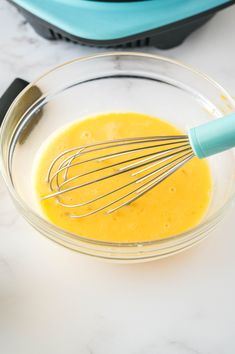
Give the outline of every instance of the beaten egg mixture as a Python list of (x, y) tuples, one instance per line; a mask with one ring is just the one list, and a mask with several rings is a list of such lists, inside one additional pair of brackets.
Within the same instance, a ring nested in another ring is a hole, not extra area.
[[(163, 120), (143, 114), (133, 113), (110, 113), (100, 115), (75, 122), (54, 134), (41, 147), (34, 172), (34, 182), (36, 197), (42, 213), (50, 222), (61, 228), (77, 235), (101, 241), (116, 242), (143, 242), (166, 238), (184, 232), (195, 226), (200, 222), (207, 210), (210, 200), (212, 181), (209, 167), (206, 161), (194, 158), (167, 179), (132, 203), (110, 214), (101, 211), (93, 215), (80, 218), (74, 216), (92, 211), (96, 208), (101, 206), (103, 201), (99, 200), (84, 207), (68, 208), (60, 204), (55, 197), (43, 200), (41, 198), (51, 193), (46, 177), (52, 160), (59, 154), (65, 150), (105, 140), (147, 136), (172, 135), (183, 134), (176, 127)], [(111, 180), (107, 180), (68, 192), (59, 197), (60, 201), (69, 204), (79, 203), (93, 199), (102, 194), (108, 193), (110, 189), (129, 182), (133, 176), (128, 172), (120, 175)], [(68, 172), (68, 179), (98, 167), (97, 162), (91, 161), (89, 166), (85, 164), (81, 164)], [(82, 176), (80, 183), (85, 183), (96, 176)], [(78, 184), (78, 178), (68, 182), (67, 187), (72, 187)], [(99, 161), (99, 167), (106, 166), (110, 161)], [(102, 154), (101, 150), (86, 157), (95, 157)], [(112, 197), (108, 196), (105, 201), (107, 203), (111, 201)], [(118, 171), (113, 167), (112, 172)], [(147, 153), (143, 150), (142, 155)]]

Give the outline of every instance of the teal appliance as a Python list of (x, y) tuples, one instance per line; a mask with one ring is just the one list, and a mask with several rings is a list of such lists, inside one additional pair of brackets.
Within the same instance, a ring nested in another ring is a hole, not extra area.
[(164, 49), (170, 48), (178, 45), (192, 32), (205, 23), (220, 10), (235, 3), (235, 1), (221, 0), (133, 0), (126, 1), (108, 0), (8, 0), (20, 10), (27, 20), (40, 35), (49, 39), (60, 39), (93, 46), (110, 47), (138, 47), (152, 45)]

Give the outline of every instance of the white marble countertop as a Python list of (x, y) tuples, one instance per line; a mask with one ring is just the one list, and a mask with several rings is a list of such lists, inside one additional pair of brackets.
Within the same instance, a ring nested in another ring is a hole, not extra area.
[[(179, 255), (150, 263), (130, 265), (110, 264), (75, 253), (58, 245), (43, 237), (29, 226), (14, 208), (2, 180), (0, 180), (0, 353), (5, 354), (180, 354), (235, 354), (235, 239), (234, 235), (235, 223), (235, 206), (228, 214), (225, 219), (212, 235), (197, 246)], [(101, 51), (94, 48), (88, 48), (62, 42), (50, 42), (40, 38), (24, 20), (18, 12), (4, 1), (0, 0), (0, 95), (16, 75), (30, 81), (47, 69), (74, 57)], [(205, 26), (193, 34), (178, 48), (166, 51), (162, 51), (151, 48), (141, 49), (179, 59), (208, 73), (235, 95), (235, 44), (235, 6), (221, 12)]]

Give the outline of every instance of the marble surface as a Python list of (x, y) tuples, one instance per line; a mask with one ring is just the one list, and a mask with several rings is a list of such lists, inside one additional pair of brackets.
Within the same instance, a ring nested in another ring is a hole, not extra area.
[[(235, 350), (235, 262), (234, 207), (228, 213), (225, 219), (211, 236), (197, 246), (177, 256), (150, 263), (130, 265), (110, 264), (75, 253), (48, 240), (32, 229), (16, 211), (1, 178), (0, 183), (0, 353), (5, 354), (186, 354), (233, 354)], [(101, 50), (60, 42), (49, 42), (39, 37), (25, 21), (18, 12), (4, 1), (0, 0), (0, 95), (16, 75), (30, 81), (53, 66), (78, 56), (99, 52)], [(235, 28), (234, 24), (235, 7), (223, 11), (202, 28), (189, 37), (181, 47), (163, 52), (153, 48), (143, 48), (142, 51), (148, 51), (179, 59), (206, 72), (222, 84), (235, 96), (235, 48), (234, 44)]]

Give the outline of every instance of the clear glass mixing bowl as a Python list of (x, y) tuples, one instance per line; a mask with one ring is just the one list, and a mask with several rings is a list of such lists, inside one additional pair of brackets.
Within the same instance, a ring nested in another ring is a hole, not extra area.
[(15, 100), (8, 111), (1, 128), (1, 145), (0, 149), (2, 173), (16, 205), (24, 217), (42, 234), (65, 246), (83, 253), (107, 259), (131, 261), (148, 260), (172, 254), (191, 246), (206, 236), (222, 218), (234, 195), (235, 183), (235, 156), (234, 151), (229, 151), (209, 159), (213, 178), (213, 192), (211, 204), (207, 213), (199, 225), (185, 233), (179, 234), (166, 239), (140, 243), (116, 243), (98, 242), (88, 237), (81, 237), (65, 231), (48, 222), (41, 214), (38, 206), (33, 197), (32, 171), (34, 160), (40, 146), (54, 131), (75, 120), (105, 112), (138, 112), (160, 117), (176, 125), (186, 132), (188, 128), (222, 116), (235, 110), (235, 102), (223, 88), (207, 76), (192, 69), (183, 64), (167, 58), (141, 53), (117, 52), (76, 59), (52, 70), (41, 77), (26, 88)]

